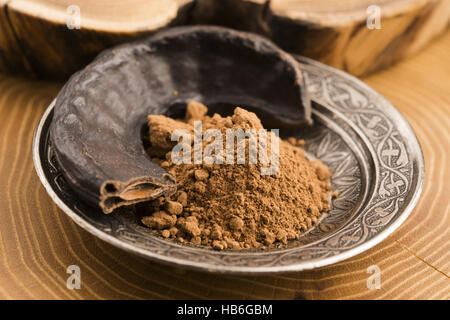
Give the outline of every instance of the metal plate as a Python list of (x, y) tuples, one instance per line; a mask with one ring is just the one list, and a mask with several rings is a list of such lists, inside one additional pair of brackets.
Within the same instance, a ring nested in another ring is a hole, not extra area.
[(77, 198), (67, 184), (54, 157), (48, 129), (52, 118), (53, 103), (45, 112), (35, 133), (33, 154), (36, 170), (43, 184), (53, 201), (71, 218), (79, 225), (94, 235), (113, 245), (148, 258), (185, 267), (219, 272), (248, 273), (263, 273), (306, 270), (335, 263), (356, 255), (374, 246), (398, 228), (411, 212), (419, 197), (424, 182), (424, 163), (420, 146), (412, 130), (406, 121), (388, 101), (357, 79), (347, 74), (309, 59), (298, 57), (306, 74), (309, 92), (314, 102), (313, 114), (315, 122), (313, 128), (295, 130), (289, 134), (304, 138), (307, 142), (305, 149), (310, 156), (320, 159), (329, 166), (334, 175), (331, 182), (334, 190), (339, 190), (340, 196), (333, 200), (330, 212), (322, 216), (318, 224), (311, 230), (284, 248), (232, 251), (217, 251), (204, 247), (181, 244), (160, 238), (146, 228), (140, 225), (133, 208), (121, 209), (110, 215), (103, 215), (99, 209), (89, 207)]

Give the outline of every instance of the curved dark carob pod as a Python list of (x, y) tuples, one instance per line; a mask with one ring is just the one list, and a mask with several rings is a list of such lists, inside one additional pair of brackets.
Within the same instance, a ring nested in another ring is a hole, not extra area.
[(176, 106), (184, 105), (194, 99), (207, 105), (223, 104), (248, 107), (254, 112), (265, 115), (266, 122), (274, 126), (311, 124), (311, 109), (299, 64), (289, 55), (262, 37), (219, 27), (196, 26), (169, 29), (146, 39), (117, 47), (104, 52), (84, 69), (71, 77), (56, 99), (51, 129), (51, 135), (57, 159), (67, 180), (78, 194), (93, 205), (100, 205), (104, 213), (110, 213), (117, 207), (157, 198), (162, 195), (169, 195), (176, 191), (176, 180), (163, 169), (151, 161), (144, 148), (140, 133), (145, 127), (148, 114), (167, 114)]

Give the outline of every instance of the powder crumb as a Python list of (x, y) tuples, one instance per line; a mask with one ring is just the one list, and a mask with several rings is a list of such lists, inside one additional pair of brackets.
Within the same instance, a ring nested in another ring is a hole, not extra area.
[(183, 206), (181, 203), (174, 201), (170, 201), (170, 200), (165, 203), (166, 211), (171, 214), (177, 215), (181, 214), (183, 211)]
[(177, 129), (182, 129), (193, 132), (193, 128), (187, 124), (162, 115), (149, 115), (148, 118), (150, 142), (153, 147), (149, 148), (151, 158), (152, 157), (160, 157), (165, 154), (173, 148), (177, 143), (171, 140), (171, 136), (173, 131)]
[(233, 249), (240, 249), (241, 247), (239, 243), (239, 242), (236, 241), (232, 239), (228, 238), (226, 240), (227, 246), (228, 248)]
[(182, 191), (180, 192), (179, 190), (177, 200), (183, 207), (187, 206), (187, 196), (186, 192)]
[(287, 232), (283, 230), (279, 230), (276, 235), (276, 240), (280, 241), (281, 243), (286, 244), (287, 242)]
[(175, 237), (178, 233), (178, 229), (175, 227), (173, 227), (167, 230), (170, 232), (170, 236), (173, 237)]
[(185, 221), (181, 224), (181, 229), (191, 236), (195, 237), (200, 235), (201, 234), (201, 230), (199, 229), (198, 222), (196, 218), (197, 217), (189, 216), (191, 217), (187, 217)]
[(241, 218), (237, 217), (233, 217), (230, 221), (230, 226), (231, 230), (236, 231), (241, 230), (243, 228), (244, 224), (244, 222)]
[[(148, 119), (151, 147), (149, 151), (153, 161), (159, 164), (176, 177), (178, 192), (167, 198), (162, 197), (150, 203), (149, 210), (152, 214), (142, 219), (142, 223), (150, 228), (159, 230), (164, 238), (174, 239), (180, 242), (211, 247), (217, 250), (232, 249), (245, 249), (284, 245), (298, 238), (317, 223), (321, 214), (330, 210), (330, 195), (337, 196), (337, 192), (332, 192), (329, 180), (332, 175), (328, 167), (319, 160), (308, 161), (303, 148), (305, 141), (291, 136), (287, 141), (274, 136), (269, 139), (279, 139), (279, 171), (274, 175), (261, 175), (261, 164), (217, 164), (213, 163), (191, 164), (172, 164), (170, 152), (176, 143), (169, 140), (174, 129), (184, 129), (193, 134), (193, 121), (201, 120), (203, 130), (218, 129), (225, 138), (227, 129), (263, 129), (261, 122), (255, 114), (238, 107), (234, 111), (233, 116), (223, 117), (217, 114), (207, 116), (207, 107), (197, 102), (190, 102), (187, 107), (185, 119), (176, 120), (162, 116), (150, 115)], [(209, 144), (204, 141), (203, 148)]]
[(212, 243), (212, 247), (215, 249), (219, 250), (223, 250), (224, 248), (223, 242), (218, 240), (214, 240)]
[(222, 239), (222, 228), (219, 226), (215, 225), (212, 230), (210, 234), (211, 239), (218, 240)]
[(178, 237), (177, 240), (178, 241), (181, 243), (184, 243), (185, 241), (186, 240), (182, 237)]
[(324, 181), (330, 179), (332, 175), (328, 167), (325, 165), (319, 160), (315, 160), (311, 162), (311, 165), (315, 168), (317, 177), (321, 180)]
[(165, 229), (161, 231), (161, 233), (162, 237), (167, 238), (169, 238), (171, 234), (169, 230)]
[(296, 145), (300, 147), (303, 147), (305, 144), (305, 140), (301, 139), (298, 139)]
[(287, 143), (288, 142), (293, 145), (296, 145), (297, 143), (297, 139), (294, 137), (290, 137), (287, 139)]
[(313, 205), (308, 208), (309, 213), (313, 216), (319, 216), (320, 214), (320, 212), (317, 206)]
[(199, 236), (194, 236), (196, 237), (192, 237), (190, 241), (192, 244), (199, 245), (201, 244), (201, 237)]
[(267, 245), (271, 245), (276, 239), (275, 234), (272, 232), (266, 229), (263, 229), (262, 234), (264, 238), (264, 243)]
[(206, 106), (200, 103), (195, 101), (191, 101), (187, 106), (186, 111), (186, 115), (185, 117), (187, 122), (190, 123), (194, 121), (199, 121), (203, 120), (208, 110)]
[(164, 161), (160, 163), (160, 166), (164, 168), (168, 168), (170, 165), (171, 164), (167, 161)]
[(196, 180), (203, 181), (208, 179), (209, 175), (208, 171), (203, 169), (198, 169), (194, 171), (194, 173)]
[(166, 212), (162, 211), (158, 211), (154, 213), (153, 214), (153, 215), (142, 218), (142, 223), (147, 226), (153, 228), (158, 229), (162, 229), (169, 228), (175, 225), (176, 221), (177, 220), (175, 216), (167, 214)]
[(193, 186), (195, 187), (193, 188), (197, 193), (201, 194), (206, 193), (207, 188), (205, 183), (204, 183), (201, 181), (196, 181)]

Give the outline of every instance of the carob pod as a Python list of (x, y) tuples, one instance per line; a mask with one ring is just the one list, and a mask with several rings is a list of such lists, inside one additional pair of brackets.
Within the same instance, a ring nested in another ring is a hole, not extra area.
[(166, 114), (192, 100), (196, 100), (208, 105), (222, 104), (247, 107), (259, 114), (265, 115), (266, 123), (272, 126), (301, 125), (312, 123), (310, 102), (299, 65), (292, 57), (264, 38), (256, 35), (213, 26), (195, 26), (169, 29), (146, 39), (123, 45), (103, 52), (88, 66), (71, 77), (56, 99), (51, 129), (51, 136), (57, 160), (67, 180), (80, 196), (94, 205), (100, 205), (104, 213), (109, 213), (118, 207), (156, 198), (176, 192), (176, 182), (173, 176), (151, 161), (143, 146), (141, 133), (146, 124), (147, 114)]

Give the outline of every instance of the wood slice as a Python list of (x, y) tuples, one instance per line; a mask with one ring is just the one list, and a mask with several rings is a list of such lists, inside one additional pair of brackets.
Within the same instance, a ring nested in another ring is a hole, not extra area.
[[(30, 72), (40, 78), (64, 79), (85, 65), (102, 50), (108, 47), (145, 36), (166, 27), (186, 22), (193, 0), (165, 0), (162, 6), (160, 0), (132, 0), (128, 1), (114, 0), (12, 0), (3, 6), (7, 14), (6, 22), (12, 29), (21, 49), (29, 64), (29, 68), (15, 68), (19, 71)], [(79, 7), (80, 24), (78, 30), (76, 20), (71, 19)], [(15, 62), (11, 53), (8, 62)]]
[[(142, 37), (169, 26), (185, 24), (216, 24), (259, 33), (268, 36), (288, 51), (311, 57), (359, 76), (384, 68), (420, 50), (433, 38), (447, 28), (450, 17), (450, 1), (446, 0), (296, 0), (96, 0), (0, 0), (0, 70), (25, 73), (42, 78), (66, 79), (69, 75), (86, 65), (94, 56), (107, 47)], [(379, 6), (381, 14), (381, 29), (368, 29), (366, 22), (368, 17), (367, 8), (374, 4)], [(69, 29), (66, 24), (71, 15), (67, 8), (76, 4), (80, 9), (80, 29)]]
[[(381, 0), (377, 1), (369, 0), (348, 0), (344, 1), (330, 0), (307, 1), (303, 0), (272, 0), (270, 4), (270, 11), (267, 18), (270, 30), (270, 36), (278, 42), (281, 46), (289, 51), (311, 57), (338, 68), (343, 69), (355, 75), (364, 75), (374, 71), (382, 69), (416, 52), (424, 46), (427, 42), (446, 28), (450, 19), (450, 1), (442, 0)], [(380, 23), (381, 29), (370, 29), (367, 25), (368, 14), (366, 9), (372, 5), (377, 5), (380, 9)]]
[(22, 53), (21, 49), (8, 20), (7, 10), (5, 5), (8, 0), (0, 0), (0, 70), (8, 72), (13, 73), (18, 70), (23, 70), (28, 68), (28, 62)]

